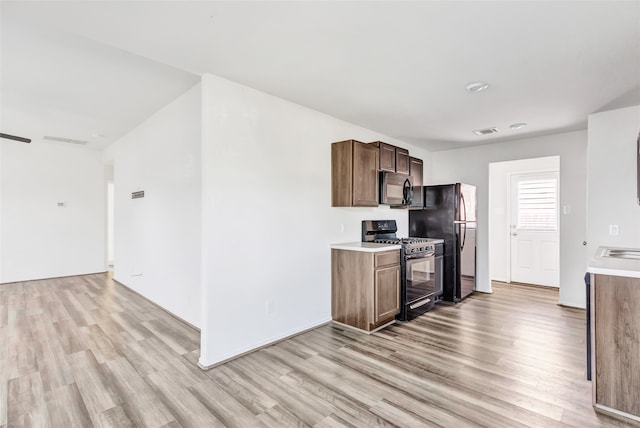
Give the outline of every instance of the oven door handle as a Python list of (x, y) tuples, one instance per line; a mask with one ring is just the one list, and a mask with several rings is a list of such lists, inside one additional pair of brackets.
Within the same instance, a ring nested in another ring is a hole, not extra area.
[(405, 256), (406, 259), (409, 260), (425, 258), (429, 258), (434, 256), (435, 254), (435, 252), (430, 252), (428, 253), (423, 253), (408, 255)]

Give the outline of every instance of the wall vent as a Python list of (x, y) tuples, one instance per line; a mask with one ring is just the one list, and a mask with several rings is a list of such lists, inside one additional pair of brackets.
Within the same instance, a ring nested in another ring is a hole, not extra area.
[(60, 142), (75, 144), (83, 145), (88, 143), (88, 141), (82, 140), (78, 140), (74, 139), (57, 137), (49, 136), (44, 136), (43, 139), (46, 140)]
[(498, 128), (494, 127), (490, 127), (492, 128), (481, 129), (479, 130), (474, 130), (473, 133), (477, 135), (482, 136), (498, 133), (499, 132)]

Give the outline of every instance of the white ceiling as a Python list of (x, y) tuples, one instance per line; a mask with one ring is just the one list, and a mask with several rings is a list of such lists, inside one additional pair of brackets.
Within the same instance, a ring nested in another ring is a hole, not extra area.
[[(132, 127), (197, 81), (197, 75), (209, 72), (423, 147), (438, 150), (586, 128), (587, 115), (605, 108), (640, 103), (640, 1), (541, 2), (431, 1), (214, 2), (210, 1), (2, 2), (2, 132), (10, 133), (6, 123), (25, 135), (30, 132), (18, 118), (39, 117), (43, 133), (87, 140), (92, 132), (105, 135), (91, 144), (105, 144)], [(490, 83), (488, 91), (471, 95), (464, 90), (465, 85), (478, 79)], [(493, 136), (477, 137), (472, 130), (497, 126), (501, 132)], [(527, 122), (530, 126), (518, 131), (509, 130), (510, 123)]]

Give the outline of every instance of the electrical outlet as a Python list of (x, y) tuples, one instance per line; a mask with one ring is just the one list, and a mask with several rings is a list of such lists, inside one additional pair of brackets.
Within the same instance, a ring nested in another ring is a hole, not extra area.
[(609, 225), (609, 235), (612, 236), (618, 236), (619, 234), (619, 226), (617, 225)]
[(275, 302), (272, 300), (274, 299), (268, 299), (266, 303), (266, 313), (267, 315), (271, 315), (275, 313)]

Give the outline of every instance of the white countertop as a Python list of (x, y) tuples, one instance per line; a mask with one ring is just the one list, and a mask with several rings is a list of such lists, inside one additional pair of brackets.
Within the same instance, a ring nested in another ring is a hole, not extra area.
[(640, 259), (630, 259), (610, 257), (606, 256), (608, 250), (623, 250), (640, 251), (640, 249), (628, 248), (606, 247), (599, 247), (590, 261), (587, 268), (587, 272), (597, 274), (640, 278)]
[(394, 250), (400, 250), (402, 245), (396, 245), (384, 244), (368, 242), (352, 242), (350, 243), (343, 243), (331, 244), (331, 249), (348, 250), (353, 251), (374, 252), (378, 252)]

